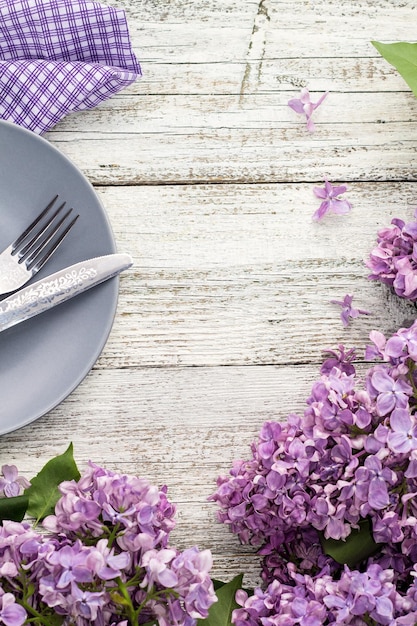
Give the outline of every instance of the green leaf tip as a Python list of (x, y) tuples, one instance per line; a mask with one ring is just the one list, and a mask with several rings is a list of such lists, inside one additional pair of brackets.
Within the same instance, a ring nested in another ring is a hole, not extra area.
[(372, 44), (385, 60), (395, 67), (411, 89), (417, 98), (417, 43), (399, 42), (387, 44), (376, 41), (371, 41)]
[(60, 496), (58, 485), (64, 481), (77, 480), (81, 477), (73, 456), (73, 445), (71, 443), (63, 454), (59, 455), (47, 462), (37, 475), (31, 481), (31, 486), (24, 491), (29, 500), (27, 511), (29, 515), (35, 518), (37, 523), (41, 521), (47, 516), (54, 513), (55, 505)]

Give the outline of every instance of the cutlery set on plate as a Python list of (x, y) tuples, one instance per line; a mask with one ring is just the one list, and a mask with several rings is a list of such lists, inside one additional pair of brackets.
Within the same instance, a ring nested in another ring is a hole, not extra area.
[(47, 206), (24, 231), (21, 235), (0, 254), (0, 296), (13, 292), (13, 294), (0, 301), (0, 332), (43, 312), (115, 276), (132, 265), (132, 258), (126, 254), (110, 254), (86, 260), (60, 270), (26, 287), (23, 287), (48, 261), (68, 234), (80, 216), (74, 215), (73, 208), (65, 209), (65, 201), (56, 208), (57, 195)]

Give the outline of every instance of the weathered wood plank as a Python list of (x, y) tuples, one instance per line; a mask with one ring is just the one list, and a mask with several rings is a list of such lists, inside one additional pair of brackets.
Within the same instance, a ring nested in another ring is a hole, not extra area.
[(374, 56), (374, 52), (369, 43), (372, 39), (392, 41), (397, 40), (415, 40), (415, 30), (413, 26), (416, 14), (416, 5), (411, 0), (398, 3), (387, 0), (356, 0), (352, 2), (341, 2), (337, 0), (295, 0), (291, 1), (271, 0), (215, 0), (207, 2), (185, 2), (181, 0), (161, 0), (157, 2), (146, 0), (118, 0), (117, 4), (126, 7), (130, 20), (131, 35), (142, 59), (162, 60), (171, 57), (175, 62), (218, 61), (224, 60), (231, 62), (246, 58), (251, 61), (258, 59), (291, 56), (298, 58), (348, 56)]
[[(384, 94), (383, 99), (376, 99), (373, 92), (334, 93), (330, 83), (328, 89), (330, 93), (319, 109), (315, 111), (314, 119), (317, 126), (316, 133), (305, 132), (305, 118), (295, 113), (288, 105), (288, 99), (299, 96), (299, 87), (281, 92), (278, 86), (275, 92), (247, 95), (243, 100), (234, 95), (186, 95), (138, 96), (117, 95), (91, 111), (70, 116), (60, 123), (59, 128), (49, 133), (51, 139), (76, 130), (76, 122), (82, 122), (82, 117), (88, 118), (87, 138), (92, 138), (96, 135), (121, 134), (142, 135), (176, 135), (180, 138), (190, 134), (225, 129), (247, 131), (288, 131), (282, 138), (287, 142), (303, 138), (306, 145), (315, 139), (337, 142), (338, 137), (337, 126), (343, 124), (347, 137), (348, 131), (358, 125), (363, 127), (365, 137), (371, 133), (377, 123), (394, 124), (411, 124), (417, 120), (417, 99), (408, 91)], [(311, 94), (314, 101), (323, 93)], [(357, 139), (353, 134), (352, 143)]]
[[(381, 118), (375, 117), (375, 122), (319, 124), (316, 135), (306, 137), (302, 121), (294, 120), (284, 125), (270, 121), (265, 123), (247, 122), (248, 128), (242, 116), (241, 127), (211, 126), (197, 126), (191, 131), (185, 121), (187, 116), (184, 112), (183, 127), (176, 126), (145, 133), (111, 132), (103, 134), (89, 132), (87, 118), (82, 122), (87, 124), (85, 130), (49, 133), (52, 143), (71, 159), (95, 185), (124, 185), (239, 182), (293, 182), (318, 180), (325, 174), (333, 179), (356, 180), (416, 180), (414, 136), (417, 132), (417, 119), (410, 116), (408, 120), (380, 124)], [(114, 124), (118, 116), (113, 115)]]
[[(345, 58), (314, 58), (300, 59), (291, 57), (279, 59), (264, 59), (258, 81), (250, 93), (266, 93), (276, 92), (278, 88), (281, 93), (288, 92), (288, 99), (302, 86), (307, 86), (312, 93), (325, 91), (349, 93), (358, 91), (379, 93), (409, 91), (408, 87), (398, 72), (381, 57)], [(224, 61), (179, 63), (171, 62), (155, 62), (151, 60), (142, 63), (143, 76), (122, 93), (128, 95), (164, 95), (171, 94), (194, 95), (234, 94), (240, 96), (246, 66), (244, 62), (228, 63)]]

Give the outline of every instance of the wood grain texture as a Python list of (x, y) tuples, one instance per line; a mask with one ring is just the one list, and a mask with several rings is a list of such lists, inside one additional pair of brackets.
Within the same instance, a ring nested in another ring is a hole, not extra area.
[[(142, 65), (143, 78), (96, 109), (68, 116), (46, 138), (68, 156), (92, 182), (109, 216), (119, 250), (132, 253), (135, 265), (121, 277), (119, 306), (110, 338), (91, 373), (65, 401), (31, 426), (0, 437), (0, 463), (15, 463), (30, 477), (52, 456), (63, 451), (71, 440), (81, 469), (89, 459), (115, 470), (140, 474), (159, 484), (167, 483), (171, 498), (178, 504), (178, 525), (173, 537), (180, 548), (196, 544), (213, 549), (215, 576), (226, 580), (245, 570), (247, 585), (258, 581), (260, 561), (252, 549), (241, 545), (215, 520), (216, 506), (207, 501), (218, 475), (227, 473), (234, 459), (249, 457), (251, 444), (264, 420), (283, 419), (291, 412), (302, 412), (313, 381), (317, 378), (323, 350), (341, 344), (357, 347), (359, 368), (364, 369), (363, 357), (370, 330), (377, 328), (389, 334), (416, 317), (415, 308), (368, 279), (364, 261), (375, 243), (377, 231), (396, 216), (411, 220), (417, 205), (416, 153), (417, 103), (403, 79), (377, 54), (370, 41), (414, 40), (417, 9), (413, 1), (377, 0), (114, 0), (111, 4), (126, 8), (132, 40)], [(334, 183), (346, 183), (353, 208), (348, 216), (329, 215), (319, 225), (310, 219), (319, 202), (312, 191), (326, 176)], [(297, 96), (301, 86), (308, 86), (315, 98), (327, 90), (330, 94), (315, 114), (316, 132), (309, 135), (302, 119), (287, 107), (288, 98)], [(371, 312), (344, 330), (337, 307), (329, 302), (348, 293), (354, 294), (354, 304)]]

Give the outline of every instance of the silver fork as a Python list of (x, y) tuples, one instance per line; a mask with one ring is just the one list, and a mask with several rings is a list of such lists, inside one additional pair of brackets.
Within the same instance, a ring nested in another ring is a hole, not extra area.
[(78, 214), (74, 216), (72, 208), (64, 211), (65, 201), (55, 209), (54, 207), (58, 194), (16, 240), (11, 243), (0, 255), (0, 295), (14, 291), (29, 281), (43, 266), (49, 259), (74, 225), (79, 216)]

